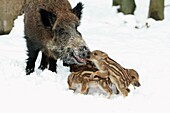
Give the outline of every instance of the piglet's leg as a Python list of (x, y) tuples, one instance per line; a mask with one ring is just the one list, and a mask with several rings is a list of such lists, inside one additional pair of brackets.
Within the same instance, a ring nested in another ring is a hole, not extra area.
[(112, 89), (108, 86), (110, 85), (105, 82), (103, 82), (101, 86), (102, 86), (103, 90), (107, 93), (107, 98), (110, 98), (112, 94)]
[(82, 83), (81, 92), (81, 94), (88, 94), (88, 84), (86, 83)]

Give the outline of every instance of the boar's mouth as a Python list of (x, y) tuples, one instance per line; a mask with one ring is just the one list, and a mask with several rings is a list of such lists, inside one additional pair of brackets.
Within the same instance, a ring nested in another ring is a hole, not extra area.
[(74, 64), (73, 65), (75, 64), (76, 65), (85, 65), (86, 63), (87, 56), (88, 58), (90, 55), (90, 49), (89, 51), (88, 47), (84, 46), (80, 46), (77, 50), (77, 48), (71, 49), (73, 48), (67, 48), (65, 52), (65, 53), (62, 58), (63, 62), (63, 65), (64, 63), (66, 67), (67, 66)]
[(85, 58), (81, 58), (78, 54), (77, 56), (76, 53), (72, 52), (70, 53), (69, 53), (63, 57), (63, 62), (64, 64), (70, 66), (68, 65), (77, 64), (75, 65), (79, 64), (77, 65), (82, 65), (86, 64), (86, 62)]
[(80, 57), (80, 56), (73, 54), (73, 56), (76, 60), (78, 63), (84, 63), (85, 64), (86, 63), (85, 59), (81, 58)]

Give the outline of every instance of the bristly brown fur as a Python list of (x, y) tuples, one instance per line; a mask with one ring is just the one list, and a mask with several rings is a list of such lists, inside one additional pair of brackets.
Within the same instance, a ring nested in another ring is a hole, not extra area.
[(76, 72), (85, 71), (89, 71), (94, 72), (98, 70), (94, 64), (90, 61), (86, 61), (86, 64), (84, 65), (72, 65), (68, 66), (70, 67), (70, 72)]
[(90, 51), (80, 32), (79, 32), (77, 28), (80, 24), (80, 20), (82, 13), (83, 5), (82, 3), (78, 3), (74, 8), (72, 8), (68, 0), (26, 0), (25, 8), (24, 12), (25, 36), (26, 41), (28, 50), (28, 56), (26, 70), (26, 74), (28, 75), (34, 71), (35, 63), (36, 59), (40, 50), (42, 53), (42, 58), (41, 63), (39, 67), (39, 69), (43, 70), (48, 67), (50, 71), (56, 72), (56, 61), (59, 59), (64, 60), (62, 61), (66, 64), (85, 64), (85, 60), (84, 59), (88, 56)]
[[(40, 1), (36, 1), (27, 3), (25, 9), (25, 15), (29, 15), (30, 16), (25, 16), (25, 26), (26, 36), (28, 35), (35, 40), (39, 40), (43, 41), (44, 44), (52, 38), (51, 35), (53, 33), (49, 33), (48, 28), (45, 28), (42, 23), (40, 16), (39, 10), (42, 9), (43, 9), (56, 15), (62, 15), (57, 17), (61, 18), (57, 21), (59, 21), (59, 24), (62, 19), (71, 20), (71, 19), (76, 20), (72, 18), (70, 18), (69, 13), (72, 13), (71, 10), (72, 9), (70, 3), (66, 0), (51, 0), (48, 2), (45, 1), (47, 0), (42, 0)], [(75, 15), (74, 17), (76, 18)], [(77, 20), (78, 22), (78, 19)]]

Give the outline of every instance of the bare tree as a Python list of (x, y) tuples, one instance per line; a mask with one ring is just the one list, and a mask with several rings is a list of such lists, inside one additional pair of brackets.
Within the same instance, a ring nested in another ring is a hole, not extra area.
[(7, 34), (9, 34), (11, 30), (14, 25), (14, 21), (17, 17), (17, 16), (22, 14), (23, 13), (24, 1), (25, 0), (0, 0), (0, 35)]
[(148, 17), (148, 18), (152, 18), (156, 20), (163, 20), (164, 18), (164, 0), (150, 0), (149, 12)]
[(111, 5), (115, 6), (120, 5), (120, 9), (119, 7), (118, 12), (121, 12), (125, 14), (134, 14), (135, 8), (136, 10), (136, 5), (134, 0), (113, 0), (113, 4)]

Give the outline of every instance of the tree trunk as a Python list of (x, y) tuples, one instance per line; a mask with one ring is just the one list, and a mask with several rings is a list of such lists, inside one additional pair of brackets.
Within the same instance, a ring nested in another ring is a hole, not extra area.
[(121, 0), (113, 0), (112, 5), (112, 6), (116, 6), (120, 5)]
[(152, 18), (156, 20), (163, 20), (164, 18), (164, 0), (150, 0), (149, 13), (148, 18)]
[(134, 14), (135, 8), (136, 10), (136, 5), (134, 0), (121, 0), (120, 9), (120, 11), (126, 15), (127, 14)]
[(22, 11), (24, 4), (24, 0), (0, 0), (0, 35), (5, 34), (11, 33), (10, 32), (13, 26), (14, 22), (14, 21), (17, 17), (19, 15), (23, 13), (23, 9)]
[(111, 5), (115, 6), (120, 5), (120, 9), (119, 7), (118, 12), (121, 12), (125, 14), (125, 15), (128, 14), (134, 14), (135, 8), (136, 10), (136, 5), (134, 0), (113, 0), (113, 4)]

